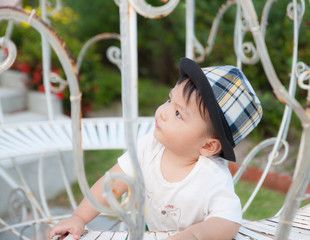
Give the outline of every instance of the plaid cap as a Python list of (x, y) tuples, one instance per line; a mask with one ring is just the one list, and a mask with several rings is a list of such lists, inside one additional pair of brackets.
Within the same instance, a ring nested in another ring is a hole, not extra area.
[(181, 79), (190, 78), (200, 93), (205, 105), (209, 112), (210, 118), (214, 125), (218, 137), (222, 146), (222, 152), (221, 156), (227, 160), (232, 161), (236, 161), (233, 148), (242, 140), (257, 126), (261, 119), (262, 115), (262, 109), (261, 104), (254, 91), (250, 83), (241, 70), (233, 66), (221, 66), (201, 68), (197, 63), (187, 58), (181, 58), (179, 65)]

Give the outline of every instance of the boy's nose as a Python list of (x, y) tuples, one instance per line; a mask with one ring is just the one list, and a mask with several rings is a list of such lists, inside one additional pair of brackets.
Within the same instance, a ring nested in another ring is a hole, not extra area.
[(161, 105), (158, 109), (160, 117), (163, 121), (166, 121), (168, 117), (167, 112), (167, 110), (165, 104)]
[(163, 121), (166, 121), (167, 119), (167, 115), (165, 111), (161, 111), (160, 115)]

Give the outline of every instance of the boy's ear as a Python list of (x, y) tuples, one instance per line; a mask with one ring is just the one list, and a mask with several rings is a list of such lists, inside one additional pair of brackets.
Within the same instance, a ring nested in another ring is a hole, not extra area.
[(201, 155), (206, 157), (214, 155), (218, 153), (222, 150), (221, 144), (219, 140), (220, 139), (214, 138), (208, 138), (204, 146), (201, 148), (200, 153)]

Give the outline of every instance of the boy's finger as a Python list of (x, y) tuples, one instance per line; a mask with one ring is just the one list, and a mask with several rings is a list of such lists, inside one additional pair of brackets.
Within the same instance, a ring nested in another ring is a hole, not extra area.
[(64, 234), (57, 234), (52, 237), (50, 237), (50, 240), (63, 240), (67, 235), (68, 237), (68, 233)]
[(57, 234), (51, 237), (49, 234), (49, 236), (50, 240), (60, 240), (60, 236), (62, 235), (59, 234)]
[(68, 232), (67, 228), (65, 227), (58, 226), (55, 230), (55, 228), (52, 228), (50, 232), (49, 237), (52, 238), (56, 235), (63, 235)]
[(71, 228), (70, 231), (69, 231), (74, 239), (80, 239), (80, 238), (82, 234), (84, 229), (79, 229), (81, 228), (73, 227), (75, 228)]
[(55, 234), (56, 234), (54, 230), (55, 229), (52, 229), (49, 234), (49, 238), (51, 239), (54, 238)]

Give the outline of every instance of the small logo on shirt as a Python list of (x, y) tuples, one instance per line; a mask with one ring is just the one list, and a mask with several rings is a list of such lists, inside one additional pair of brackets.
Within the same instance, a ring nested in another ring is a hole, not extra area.
[(170, 205), (165, 205), (160, 207), (159, 210), (159, 211), (163, 217), (167, 218), (171, 218), (175, 220), (178, 223), (180, 219), (181, 213), (181, 209), (177, 208), (173, 205), (172, 205), (168, 204)]

